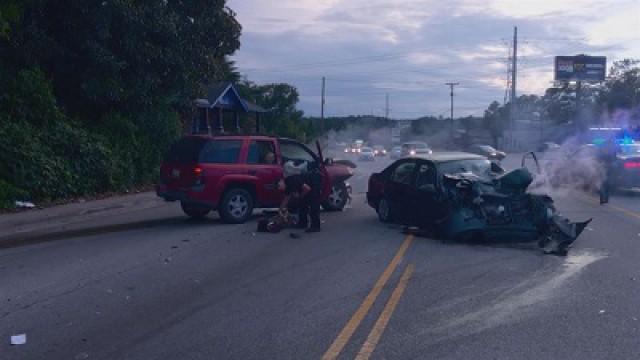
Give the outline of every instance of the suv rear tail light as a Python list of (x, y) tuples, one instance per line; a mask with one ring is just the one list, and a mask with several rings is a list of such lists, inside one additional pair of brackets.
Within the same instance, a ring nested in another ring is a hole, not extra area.
[(627, 169), (640, 169), (640, 162), (635, 162), (629, 161), (631, 162), (625, 162), (624, 164), (624, 168)]
[(203, 170), (201, 167), (197, 166), (193, 168), (194, 180), (194, 185), (197, 186), (202, 185), (204, 180), (202, 176), (203, 174)]

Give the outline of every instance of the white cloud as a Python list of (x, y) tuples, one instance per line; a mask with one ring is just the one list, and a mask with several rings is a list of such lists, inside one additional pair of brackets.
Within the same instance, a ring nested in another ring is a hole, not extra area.
[(472, 0), (471, 3), (482, 3), (487, 5), (489, 11), (496, 12), (505, 16), (516, 18), (528, 18), (547, 15), (556, 13), (560, 13), (567, 17), (587, 14), (593, 14), (594, 10), (603, 5), (607, 1), (597, 0), (487, 0)]
[(443, 83), (452, 80), (469, 86), (457, 102), (461, 110), (482, 113), (484, 100), (502, 100), (505, 85), (507, 49), (515, 25), (520, 29), (518, 93), (541, 93), (549, 86), (552, 79), (553, 56), (583, 53), (606, 56), (610, 59), (639, 56), (640, 49), (640, 0), (363, 0), (229, 0), (227, 5), (236, 11), (243, 28), (242, 47), (234, 58), (241, 71), (257, 82), (289, 82), (300, 88), (302, 109), (313, 116), (319, 112), (316, 100), (321, 76), (328, 78), (330, 100), (340, 104), (340, 112), (356, 112), (381, 108), (380, 99), (388, 91), (394, 99), (398, 113), (411, 113), (421, 109), (445, 109), (448, 102), (447, 90)]

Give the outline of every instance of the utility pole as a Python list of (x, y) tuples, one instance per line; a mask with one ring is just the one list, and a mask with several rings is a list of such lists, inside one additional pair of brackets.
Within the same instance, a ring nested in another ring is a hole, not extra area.
[(322, 77), (322, 81), (321, 100), (321, 119), (320, 130), (321, 134), (324, 134), (325, 124), (324, 114), (325, 98), (325, 77)]
[(511, 68), (512, 58), (511, 49), (512, 51), (511, 43), (506, 43), (508, 55), (507, 53), (507, 58), (506, 65), (507, 63), (506, 76), (506, 84), (503, 102), (503, 106), (507, 104), (510, 98), (511, 93)]
[(517, 31), (517, 27), (514, 27), (513, 48), (512, 64), (511, 85), (510, 123), (510, 133), (512, 143), (514, 139), (514, 125), (517, 109), (516, 103), (517, 99), (516, 94), (517, 65), (517, 42), (518, 38)]
[(452, 145), (453, 143), (453, 119), (454, 99), (454, 87), (460, 84), (456, 82), (449, 82), (449, 83), (444, 84), (449, 86), (450, 88), (450, 105), (451, 103), (450, 110), (450, 141)]
[(580, 113), (582, 98), (582, 83), (579, 79), (576, 83), (576, 111), (574, 115), (574, 126), (577, 131), (581, 131), (582, 130), (582, 126)]
[(386, 93), (385, 98), (385, 120), (388, 120), (389, 118), (390, 109), (389, 106), (389, 95), (390, 94)]

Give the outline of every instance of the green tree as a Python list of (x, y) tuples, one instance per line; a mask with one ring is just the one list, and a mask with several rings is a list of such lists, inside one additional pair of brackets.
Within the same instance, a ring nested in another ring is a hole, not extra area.
[(600, 108), (605, 111), (612, 112), (619, 110), (630, 110), (634, 111), (634, 115), (638, 118), (638, 106), (640, 106), (640, 60), (636, 60), (626, 59), (627, 60), (618, 61), (614, 63), (610, 71), (609, 78), (606, 83), (604, 89), (600, 93), (597, 100)]
[(485, 111), (483, 119), (484, 126), (489, 132), (492, 138), (494, 147), (498, 147), (498, 141), (503, 135), (509, 116), (509, 108), (506, 106), (501, 106), (497, 101), (493, 101)]
[(266, 132), (279, 135), (303, 140), (312, 139), (317, 135), (318, 130), (313, 126), (313, 122), (308, 119), (303, 118), (304, 113), (296, 108), (299, 100), (299, 93), (295, 87), (285, 83), (258, 85), (248, 81), (244, 81), (239, 86), (241, 95), (246, 97), (264, 108), (268, 111), (263, 122), (263, 127)]
[[(191, 100), (204, 92), (205, 86), (215, 81), (239, 79), (239, 75), (227, 57), (239, 48), (240, 25), (224, 0), (67, 0), (5, 0), (0, 3), (0, 147), (0, 182), (25, 191), (36, 199), (73, 195), (117, 189), (154, 180), (162, 154), (180, 133), (181, 121), (190, 111)], [(14, 149), (22, 149), (22, 154), (15, 153)]]

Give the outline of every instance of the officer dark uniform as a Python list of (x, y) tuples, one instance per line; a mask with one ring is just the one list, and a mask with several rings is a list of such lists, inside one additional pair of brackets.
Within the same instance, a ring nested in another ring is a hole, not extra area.
[(304, 175), (305, 182), (311, 189), (302, 199), (300, 206), (298, 227), (303, 228), (307, 228), (307, 232), (320, 232), (320, 204), (322, 189), (322, 176), (318, 164), (310, 163), (308, 170)]
[(613, 170), (613, 165), (615, 161), (617, 150), (616, 144), (614, 140), (610, 139), (603, 146), (600, 151), (599, 158), (604, 168), (604, 177), (600, 185), (599, 194), (600, 200), (600, 204), (605, 204), (609, 202), (609, 199), (611, 183), (610, 175)]

